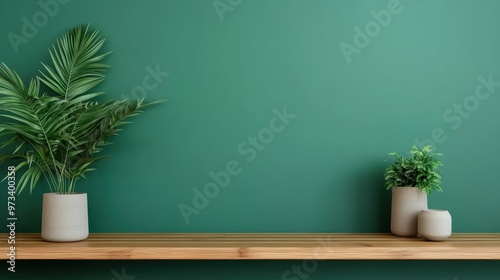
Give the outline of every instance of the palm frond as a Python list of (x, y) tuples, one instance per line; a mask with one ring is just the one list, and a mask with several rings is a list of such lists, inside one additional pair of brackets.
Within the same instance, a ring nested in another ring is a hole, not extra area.
[[(41, 75), (40, 80), (58, 94), (65, 100), (71, 100), (87, 92), (105, 79), (104, 73), (108, 67), (106, 64), (98, 63), (109, 53), (97, 54), (106, 40), (100, 36), (99, 31), (89, 31), (89, 25), (73, 28), (61, 37), (49, 52), (51, 57), (53, 66), (42, 64), (46, 72), (40, 71)], [(87, 99), (83, 98), (81, 102), (92, 98), (88, 96)]]

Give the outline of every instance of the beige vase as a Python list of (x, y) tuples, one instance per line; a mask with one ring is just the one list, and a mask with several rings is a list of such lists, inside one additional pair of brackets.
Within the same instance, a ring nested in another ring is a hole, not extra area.
[(83, 240), (87, 238), (89, 234), (88, 225), (87, 194), (85, 193), (64, 194), (50, 193), (45, 193), (43, 196), (42, 223), (41, 235), (44, 240), (55, 242), (70, 242)]
[(448, 210), (434, 209), (428, 209), (420, 212), (418, 216), (418, 231), (421, 237), (431, 241), (443, 241), (450, 237), (452, 232), (452, 218)]
[(395, 235), (399, 236), (414, 237), (418, 236), (418, 214), (423, 210), (427, 210), (427, 195), (425, 191), (421, 191), (418, 187), (393, 187), (392, 190), (391, 224), (391, 232)]

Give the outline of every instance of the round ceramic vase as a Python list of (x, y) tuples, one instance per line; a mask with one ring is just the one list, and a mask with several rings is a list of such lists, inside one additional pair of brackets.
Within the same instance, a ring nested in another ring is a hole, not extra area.
[(420, 212), (418, 216), (418, 231), (421, 237), (427, 240), (434, 241), (443, 241), (450, 237), (452, 232), (452, 218), (448, 210), (434, 209), (428, 209)]
[(395, 235), (409, 237), (418, 237), (418, 214), (423, 210), (427, 209), (427, 195), (425, 191), (421, 191), (418, 187), (393, 187), (392, 190), (391, 224), (391, 232)]
[(42, 223), (41, 235), (44, 240), (55, 242), (70, 242), (83, 240), (87, 238), (89, 234), (88, 225), (87, 194), (85, 193), (64, 194), (52, 193), (45, 193), (43, 196)]

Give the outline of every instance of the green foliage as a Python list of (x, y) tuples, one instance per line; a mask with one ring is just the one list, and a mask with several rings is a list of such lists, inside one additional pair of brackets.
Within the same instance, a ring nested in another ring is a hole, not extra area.
[(400, 186), (403, 187), (417, 187), (428, 194), (433, 190), (442, 191), (440, 186), (441, 182), (441, 176), (438, 171), (439, 166), (443, 164), (435, 157), (443, 155), (439, 153), (434, 153), (432, 147), (428, 145), (420, 149), (415, 145), (413, 145), (410, 151), (410, 157), (406, 158), (395, 152), (389, 153), (389, 155), (395, 157), (394, 163), (385, 170), (385, 178), (387, 189)]
[[(159, 103), (160, 101), (145, 103), (143, 99), (135, 100), (128, 99), (112, 100), (100, 104), (94, 99), (104, 93), (90, 91), (105, 79), (104, 73), (109, 66), (100, 62), (109, 54), (99, 52), (105, 41), (96, 30), (90, 31), (88, 25), (83, 25), (67, 31), (50, 51), (52, 66), (41, 63), (44, 69), (26, 86), (17, 73), (4, 64), (0, 62), (0, 116), (4, 119), (0, 125), (0, 149), (10, 152), (6, 154), (0, 154), (0, 163), (16, 159), (16, 170), (22, 174), (19, 179), (17, 192), (21, 193), (28, 184), (31, 192), (42, 176), (46, 179), (51, 191), (64, 194), (73, 193), (78, 179), (85, 177), (85, 173), (95, 169), (90, 166), (104, 156), (96, 156), (102, 146), (108, 144), (107, 139), (118, 132), (127, 118), (141, 113), (143, 108)], [(48, 92), (41, 93), (40, 81), (47, 86)]]

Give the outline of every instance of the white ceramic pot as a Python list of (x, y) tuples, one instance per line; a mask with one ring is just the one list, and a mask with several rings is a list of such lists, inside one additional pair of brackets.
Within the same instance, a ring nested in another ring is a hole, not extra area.
[(427, 209), (427, 195), (425, 191), (421, 191), (418, 187), (393, 187), (392, 190), (391, 224), (391, 232), (395, 235), (399, 236), (414, 237), (418, 236), (418, 214), (423, 210)]
[(420, 212), (418, 216), (418, 231), (420, 235), (427, 240), (434, 241), (443, 241), (450, 237), (452, 232), (452, 218), (448, 210), (434, 209), (428, 209)]
[(78, 241), (86, 239), (89, 235), (88, 224), (87, 195), (86, 193), (63, 194), (51, 193), (45, 193), (43, 196), (42, 223), (42, 227), (41, 234), (43, 239), (47, 241), (60, 242), (67, 242)]

